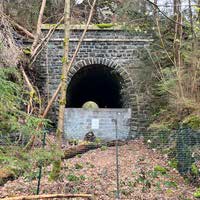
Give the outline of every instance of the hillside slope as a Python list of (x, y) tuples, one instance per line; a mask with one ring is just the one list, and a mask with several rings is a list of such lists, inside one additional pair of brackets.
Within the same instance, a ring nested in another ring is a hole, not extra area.
[[(156, 199), (169, 199), (173, 200), (184, 199), (193, 199), (194, 188), (186, 184), (183, 178), (178, 173), (176, 170), (169, 167), (167, 159), (158, 153), (152, 150), (147, 148), (141, 140), (134, 140), (136, 141), (131, 141), (126, 145), (120, 147), (120, 179), (121, 199), (147, 199), (151, 200)], [(62, 174), (59, 181), (55, 182), (48, 181), (48, 175), (51, 168), (50, 166), (44, 170), (45, 175), (42, 176), (41, 193), (90, 193), (95, 195), (100, 200), (107, 200), (114, 199), (116, 187), (115, 160), (115, 147), (97, 149), (71, 159), (65, 161), (63, 164)], [(17, 195), (32, 194), (36, 191), (37, 180), (31, 180), (34, 176), (34, 172), (30, 172), (30, 174), (27, 174), (26, 178), (22, 177), (14, 181), (10, 181), (5, 184), (4, 187), (0, 187), (0, 197), (13, 196)], [(35, 178), (37, 174), (37, 169), (35, 171)]]

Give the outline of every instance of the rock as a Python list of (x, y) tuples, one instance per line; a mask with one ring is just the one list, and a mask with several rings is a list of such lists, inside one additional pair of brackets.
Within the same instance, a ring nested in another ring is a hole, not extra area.
[(94, 142), (96, 138), (95, 134), (91, 131), (87, 133), (86, 134), (84, 138), (84, 141), (93, 142)]
[(82, 108), (89, 109), (97, 109), (100, 107), (94, 102), (92, 101), (88, 101), (84, 103), (82, 107)]

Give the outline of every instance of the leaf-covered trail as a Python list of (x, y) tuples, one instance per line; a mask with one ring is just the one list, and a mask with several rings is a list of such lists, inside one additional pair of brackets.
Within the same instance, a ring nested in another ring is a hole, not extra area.
[[(131, 141), (126, 145), (120, 147), (120, 179), (121, 199), (146, 199), (157, 200), (166, 199), (176, 200), (181, 199), (193, 199), (194, 188), (186, 184), (182, 177), (178, 173), (176, 170), (168, 166), (166, 158), (158, 153), (146, 147), (141, 140), (134, 140), (136, 141)], [(45, 175), (42, 176), (41, 193), (80, 193), (80, 192), (93, 194), (100, 200), (106, 200), (115, 199), (116, 182), (115, 147), (102, 147), (101, 149), (93, 150), (81, 155), (76, 156), (75, 158), (69, 159), (63, 162), (63, 167), (60, 179), (56, 182), (52, 182), (47, 178), (51, 168), (50, 166), (44, 170)], [(0, 187), (0, 197), (28, 194), (32, 194), (36, 191), (37, 181), (35, 180), (30, 180), (30, 175), (25, 178), (21, 177), (16, 180), (7, 182), (3, 187)], [(155, 166), (162, 166), (166, 171), (162, 172), (155, 170)]]

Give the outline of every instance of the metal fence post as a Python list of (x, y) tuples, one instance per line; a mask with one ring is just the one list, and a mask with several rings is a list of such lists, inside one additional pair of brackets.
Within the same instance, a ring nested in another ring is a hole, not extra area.
[[(42, 175), (42, 163), (39, 164), (39, 168), (38, 181), (36, 194), (39, 195), (40, 190), (40, 186)], [(44, 150), (46, 139), (46, 131), (45, 129), (43, 136), (42, 142), (43, 142), (42, 146)]]
[(119, 200), (120, 198), (120, 192), (119, 177), (119, 153), (118, 138), (118, 124), (117, 119), (113, 119), (114, 123), (115, 123), (116, 139), (115, 145), (116, 147), (116, 183), (117, 187), (116, 196), (116, 200)]

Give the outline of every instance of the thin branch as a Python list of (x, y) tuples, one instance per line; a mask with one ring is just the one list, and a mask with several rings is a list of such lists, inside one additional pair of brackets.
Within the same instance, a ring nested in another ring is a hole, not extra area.
[(87, 0), (90, 7), (92, 8), (92, 6), (90, 2), (90, 0)]
[(184, 25), (183, 24), (176, 21), (167, 16), (159, 7), (158, 5), (157, 5), (153, 2), (149, 0), (146, 0), (146, 1), (154, 6), (162, 15), (172, 22), (176, 24), (178, 24), (184, 27), (186, 26)]
[(35, 92), (35, 91), (30, 81), (23, 68), (21, 64), (20, 67), (21, 72), (22, 70), (22, 74), (25, 80), (30, 91)]
[(17, 23), (12, 19), (4, 13), (1, 11), (0, 10), (0, 15), (4, 17), (8, 20), (9, 20), (10, 23), (16, 28), (21, 31), (29, 37), (29, 38), (34, 39), (35, 36), (30, 32), (26, 29)]
[(37, 24), (37, 28), (35, 37), (31, 48), (31, 52), (34, 50), (38, 42), (39, 38), (41, 34), (42, 19), (43, 17), (44, 11), (46, 4), (46, 0), (42, 0), (42, 4), (41, 6), (39, 15)]
[(29, 65), (29, 67), (31, 67), (35, 61), (37, 57), (46, 45), (56, 29), (62, 22), (64, 19), (64, 17), (62, 17), (56, 25), (51, 28), (50, 29), (46, 36), (42, 39), (42, 40), (34, 50), (32, 53), (31, 58), (32, 61), (31, 62)]

